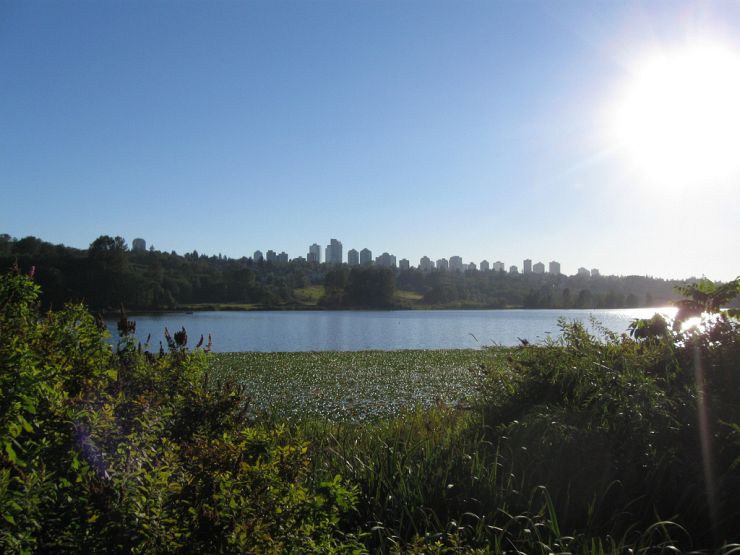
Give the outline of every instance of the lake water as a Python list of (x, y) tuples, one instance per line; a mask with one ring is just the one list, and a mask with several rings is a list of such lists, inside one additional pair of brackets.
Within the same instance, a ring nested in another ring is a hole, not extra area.
[[(593, 317), (605, 327), (618, 333), (625, 332), (632, 319), (649, 317), (656, 312), (674, 314), (675, 308), (647, 309), (577, 310), (436, 310), (414, 311), (218, 311), (135, 315), (137, 337), (143, 341), (151, 333), (151, 347), (156, 350), (166, 327), (172, 332), (184, 327), (188, 333), (190, 346), (194, 346), (202, 334), (206, 337), (211, 333), (214, 352), (246, 351), (338, 351), (477, 348), (495, 345), (518, 345), (520, 338), (536, 342), (559, 333), (558, 318), (587, 322)], [(115, 318), (106, 322), (113, 336), (117, 336)]]

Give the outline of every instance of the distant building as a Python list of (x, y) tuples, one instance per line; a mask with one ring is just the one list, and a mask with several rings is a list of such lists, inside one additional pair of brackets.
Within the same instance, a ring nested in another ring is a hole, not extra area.
[(476, 264), (474, 262), (470, 262), (467, 266), (467, 271), (473, 271), (477, 270)]
[(343, 260), (343, 250), (342, 243), (335, 239), (331, 239), (330, 244), (326, 246), (325, 253), (325, 262), (328, 264), (342, 264)]
[(422, 272), (429, 272), (434, 269), (434, 263), (429, 257), (425, 256), (424, 256), (420, 259), (419, 268)]
[(409, 260), (404, 258), (399, 261), (398, 266), (401, 271), (408, 271), (410, 268), (410, 264)]
[(599, 277), (600, 275), (599, 271), (597, 268), (593, 268), (592, 270), (591, 268), (591, 277)]
[(482, 262), (481, 260), (479, 267), (481, 272), (489, 271), (490, 269), (490, 265), (488, 261), (487, 260), (483, 260)]
[(277, 261), (277, 254), (272, 250), (268, 250), (266, 253), (266, 261), (272, 263), (276, 263)]
[(372, 264), (372, 251), (366, 248), (363, 248), (360, 252), (360, 264), (364, 266), (367, 266)]
[(577, 275), (580, 277), (588, 277), (590, 276), (590, 272), (587, 268), (583, 267), (579, 267), (577, 271)]
[(497, 261), (493, 263), (493, 271), (496, 272), (505, 272), (505, 264), (501, 261)]
[(144, 239), (140, 238), (135, 238), (132, 243), (132, 251), (137, 252), (142, 252), (146, 251), (146, 242)]
[(447, 271), (449, 267), (449, 265), (447, 259), (443, 258), (436, 260), (436, 265), (437, 269), (443, 271)]
[(539, 262), (533, 265), (533, 273), (536, 274), (544, 274), (545, 272), (545, 267), (543, 263)]
[(259, 262), (260, 260), (264, 260), (264, 258), (263, 254), (260, 250), (256, 250), (253, 255), (253, 259), (255, 262)]
[(306, 263), (307, 261), (307, 259), (303, 257), (299, 256), (291, 260), (291, 262), (302, 263)]
[(395, 257), (384, 251), (380, 256), (376, 257), (375, 263), (377, 266), (389, 268), (395, 266)]
[(452, 256), (449, 260), (449, 267), (450, 271), (454, 271), (461, 272), (463, 271), (463, 261), (461, 257), (457, 256)]
[(395, 268), (397, 264), (396, 256), (394, 255), (390, 255), (390, 257), (391, 267)]
[(355, 249), (350, 249), (347, 254), (347, 259), (349, 267), (350, 266), (355, 266), (359, 265), (359, 254), (357, 250)]
[(309, 251), (307, 257), (308, 262), (321, 263), (321, 247), (318, 243), (314, 243), (309, 247)]
[(553, 275), (560, 275), (561, 271), (560, 263), (556, 261), (553, 261), (549, 262), (549, 273)]
[(530, 259), (525, 259), (523, 262), (523, 274), (528, 274), (532, 273), (532, 260)]
[(518, 269), (516, 265), (511, 265), (509, 269), (509, 274), (519, 274)]
[(281, 264), (287, 264), (289, 260), (288, 254), (286, 252), (282, 251), (277, 257), (277, 262)]

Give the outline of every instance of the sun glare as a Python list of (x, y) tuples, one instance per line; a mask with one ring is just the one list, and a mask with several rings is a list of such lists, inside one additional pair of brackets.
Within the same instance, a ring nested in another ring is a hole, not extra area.
[(620, 101), (612, 113), (612, 141), (626, 157), (630, 168), (654, 184), (671, 188), (685, 186), (699, 187), (726, 184), (740, 177), (740, 53), (725, 47), (704, 44), (659, 53), (646, 58), (636, 67), (632, 81), (627, 85)]

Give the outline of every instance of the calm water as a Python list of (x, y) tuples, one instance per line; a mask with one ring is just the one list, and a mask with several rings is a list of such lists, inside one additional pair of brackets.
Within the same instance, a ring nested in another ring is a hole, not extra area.
[[(673, 308), (659, 309), (571, 310), (440, 310), (418, 311), (335, 311), (217, 312), (173, 313), (131, 316), (137, 322), (137, 337), (143, 341), (150, 333), (152, 347), (157, 349), (166, 325), (172, 333), (184, 326), (188, 333), (190, 346), (194, 346), (201, 335), (212, 334), (214, 351), (339, 351), (473, 348), (495, 345), (517, 345), (519, 337), (534, 342), (559, 333), (557, 322), (559, 318), (589, 322), (591, 315), (612, 331), (623, 333), (633, 319), (649, 317), (655, 312), (672, 313)], [(112, 334), (116, 336), (116, 320), (112, 319), (107, 322)]]

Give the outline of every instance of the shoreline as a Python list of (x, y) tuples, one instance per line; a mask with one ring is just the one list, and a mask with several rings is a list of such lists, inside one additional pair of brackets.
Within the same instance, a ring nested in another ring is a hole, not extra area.
[[(153, 309), (125, 309), (128, 316), (147, 314), (171, 314), (205, 312), (342, 312), (381, 312), (404, 311), (452, 311), (456, 310), (469, 311), (494, 311), (517, 310), (526, 311), (549, 310), (565, 311), (574, 310), (608, 310), (665, 309), (669, 304), (662, 304), (655, 306), (601, 307), (555, 307), (545, 308), (541, 307), (509, 306), (503, 307), (495, 306), (447, 305), (439, 306), (429, 305), (412, 307), (403, 305), (384, 308), (354, 307), (324, 307), (316, 305), (272, 307), (261, 306), (229, 305), (216, 303), (207, 305), (185, 305), (180, 307)], [(109, 318), (121, 315), (120, 310), (111, 310), (93, 311)]]

